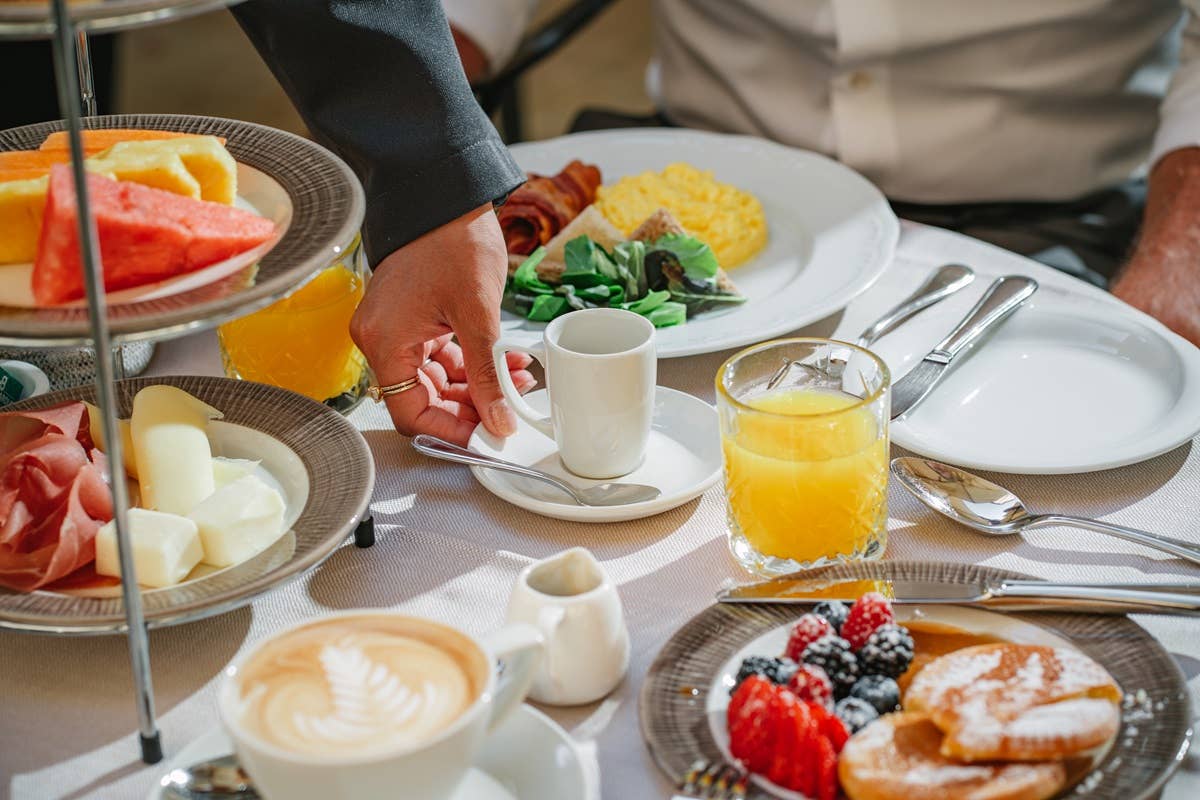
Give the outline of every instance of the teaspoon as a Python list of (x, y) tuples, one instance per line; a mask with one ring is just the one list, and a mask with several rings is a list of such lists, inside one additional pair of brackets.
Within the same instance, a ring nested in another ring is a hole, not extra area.
[(219, 798), (226, 800), (257, 800), (260, 796), (255, 789), (251, 778), (242, 769), (233, 754), (194, 764), (189, 767), (173, 770), (160, 780), (161, 800), (212, 800)]
[(457, 463), (500, 470), (541, 481), (559, 489), (570, 496), (581, 506), (617, 506), (649, 501), (661, 496), (659, 488), (640, 484), (607, 482), (588, 487), (573, 486), (545, 472), (472, 451), (426, 434), (419, 434), (413, 438), (412, 444), (415, 449), (428, 456)]
[(1037, 528), (1056, 526), (1076, 527), (1116, 537), (1167, 553), (1200, 565), (1200, 546), (1183, 541), (1097, 520), (1058, 514), (1031, 514), (1019, 498), (1010, 491), (973, 474), (933, 460), (910, 457), (898, 457), (891, 462), (892, 472), (906, 489), (930, 508), (974, 530), (993, 536), (1017, 534)]

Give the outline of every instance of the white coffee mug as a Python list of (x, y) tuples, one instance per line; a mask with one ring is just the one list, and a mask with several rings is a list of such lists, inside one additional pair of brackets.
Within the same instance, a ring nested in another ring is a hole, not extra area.
[(531, 565), (522, 571), (511, 593), (507, 614), (509, 623), (526, 623), (537, 627), (545, 638), (546, 650), (530, 690), (530, 697), (538, 702), (555, 705), (577, 705), (597, 701), (612, 692), (624, 677), (629, 664), (630, 641), (617, 589), (590, 551), (583, 548), (573, 548)]
[[(259, 793), (268, 800), (334, 800), (341, 797), (357, 800), (445, 800), (452, 797), (490, 732), (524, 701), (544, 649), (540, 633), (530, 625), (511, 625), (479, 639), (451, 626), (394, 612), (363, 610), (321, 616), (273, 635), (243, 652), (227, 667), (217, 696), (221, 720), (234, 742), (239, 761), (252, 778)], [(329, 621), (367, 617), (401, 618), (439, 629), (474, 650), (472, 657), (488, 676), (470, 706), (445, 728), (419, 744), (363, 754), (317, 754), (292, 752), (255, 734), (241, 720), (244, 704), (238, 681), (239, 672), (267, 645), (298, 630)]]
[[(598, 308), (570, 312), (547, 324), (542, 343), (529, 347), (499, 341), (492, 350), (503, 393), (515, 412), (536, 429), (555, 440), (565, 468), (585, 478), (604, 479), (626, 475), (638, 467), (644, 459), (653, 414), (657, 363), (654, 344), (655, 328), (645, 317), (620, 309)], [(551, 413), (548, 418), (536, 413), (517, 391), (506, 366), (505, 351), (526, 352), (544, 366)]]

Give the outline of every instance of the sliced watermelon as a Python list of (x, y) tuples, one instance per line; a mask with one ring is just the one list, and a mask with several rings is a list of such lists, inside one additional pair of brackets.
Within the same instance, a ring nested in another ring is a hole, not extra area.
[[(106, 290), (113, 291), (154, 282), (206, 267), (257, 246), (273, 236), (276, 227), (271, 221), (243, 210), (218, 203), (197, 200), (130, 182), (120, 182), (95, 174), (87, 175), (92, 209), (96, 219)], [(32, 278), (34, 298), (41, 305), (54, 305), (84, 296), (83, 267), (78, 245), (76, 201), (70, 168), (66, 164), (52, 167), (45, 211)]]

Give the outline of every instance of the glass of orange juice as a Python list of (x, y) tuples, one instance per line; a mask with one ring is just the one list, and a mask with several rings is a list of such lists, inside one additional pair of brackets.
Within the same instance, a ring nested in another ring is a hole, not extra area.
[(369, 273), (359, 237), (341, 253), (338, 260), (321, 271), (295, 292), (262, 310), (219, 326), (218, 335), (224, 370), (229, 377), (264, 383), (292, 390), (346, 413), (362, 399), (369, 381), (366, 361), (351, 339), (349, 329), (351, 318), (363, 296)]
[(738, 352), (721, 367), (716, 382), (724, 460), (730, 550), (745, 568), (760, 575), (778, 575), (840, 561), (879, 558), (886, 546), (890, 378), (886, 365), (871, 352), (847, 343), (823, 339), (796, 338), (769, 342)]

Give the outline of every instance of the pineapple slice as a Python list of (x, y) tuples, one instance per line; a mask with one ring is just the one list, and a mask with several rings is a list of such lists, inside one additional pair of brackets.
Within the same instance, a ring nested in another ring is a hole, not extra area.
[[(88, 168), (113, 175), (117, 180), (130, 181), (195, 199), (201, 199), (201, 187), (197, 180), (187, 168), (178, 154), (156, 151), (113, 152), (119, 145), (87, 160)], [(150, 142), (141, 144), (157, 144)]]
[[(198, 184), (200, 199), (232, 205), (236, 197), (237, 185), (237, 164), (218, 138), (211, 136), (188, 136), (170, 139), (120, 142), (95, 158), (121, 163), (125, 162), (138, 163), (145, 159), (163, 158), (174, 163), (173, 157), (177, 157)], [(122, 178), (146, 183), (133, 177)]]
[(48, 177), (10, 181), (0, 183), (0, 264), (31, 262), (35, 257), (48, 186)]

